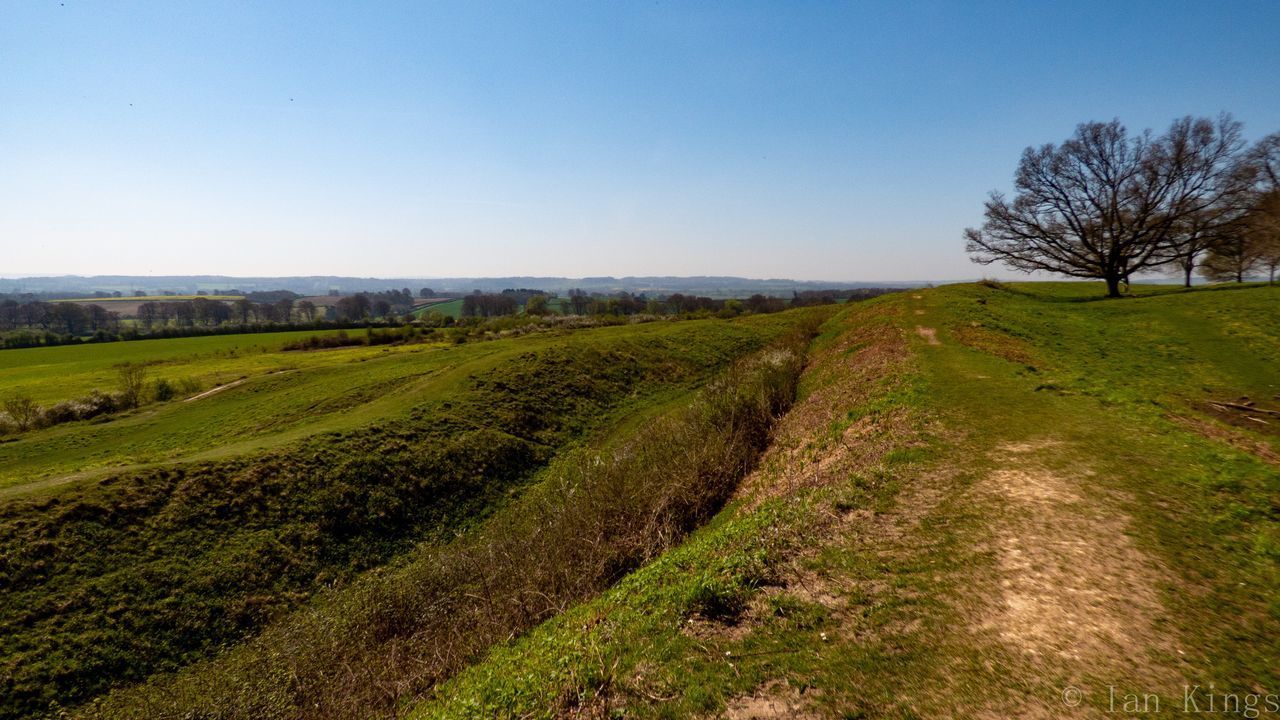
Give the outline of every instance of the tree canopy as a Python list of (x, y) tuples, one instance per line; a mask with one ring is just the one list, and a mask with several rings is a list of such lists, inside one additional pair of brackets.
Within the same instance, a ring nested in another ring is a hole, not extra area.
[(1260, 169), (1253, 150), (1246, 153), (1241, 124), (1225, 113), (1215, 119), (1187, 117), (1174, 121), (1165, 133), (1157, 137), (1149, 131), (1131, 135), (1120, 121), (1081, 123), (1065, 142), (1026, 148), (1017, 166), (1013, 198), (994, 191), (984, 205), (984, 226), (965, 230), (966, 249), (976, 263), (999, 263), (1024, 272), (1044, 271), (1075, 277), (1105, 280), (1109, 296), (1119, 296), (1121, 284), (1133, 274), (1174, 263), (1185, 269), (1222, 237), (1238, 232), (1241, 220), (1248, 212)]

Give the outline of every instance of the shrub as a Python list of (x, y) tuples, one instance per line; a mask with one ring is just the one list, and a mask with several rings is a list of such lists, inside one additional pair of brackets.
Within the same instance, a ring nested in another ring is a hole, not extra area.
[(41, 408), (30, 397), (23, 394), (19, 394), (10, 397), (4, 401), (4, 409), (10, 420), (17, 428), (21, 432), (37, 427), (41, 421)]
[(175, 387), (166, 378), (158, 378), (153, 382), (152, 389), (152, 394), (155, 400), (159, 402), (164, 402), (173, 398), (176, 393)]

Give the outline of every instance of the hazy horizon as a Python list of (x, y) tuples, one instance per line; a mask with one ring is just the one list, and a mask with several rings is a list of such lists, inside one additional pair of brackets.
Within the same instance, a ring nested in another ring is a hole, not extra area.
[(962, 229), (981, 221), (981, 203), (991, 189), (1008, 189), (1022, 148), (1065, 139), (1079, 122), (1118, 117), (1132, 129), (1164, 129), (1175, 117), (1233, 112), (1251, 140), (1280, 129), (1280, 105), (1271, 68), (1280, 67), (1280, 4), (1257, 2), (1220, 7), (1139, 3), (1028, 7), (1017, 3), (804, 5), (537, 4), (533, 5), (287, 3), (247, 6), (146, 2), (101, 7), (70, 1), (0, 5), (0, 115), (1, 276), (144, 275), (447, 277), (733, 276), (838, 282), (943, 281), (1018, 274), (970, 264), (963, 250)]

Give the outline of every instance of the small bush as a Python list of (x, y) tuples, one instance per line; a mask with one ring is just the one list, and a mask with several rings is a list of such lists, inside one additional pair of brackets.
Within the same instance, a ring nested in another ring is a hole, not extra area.
[(176, 393), (175, 387), (167, 379), (159, 378), (153, 382), (152, 389), (152, 393), (155, 400), (159, 402), (164, 402), (172, 399)]

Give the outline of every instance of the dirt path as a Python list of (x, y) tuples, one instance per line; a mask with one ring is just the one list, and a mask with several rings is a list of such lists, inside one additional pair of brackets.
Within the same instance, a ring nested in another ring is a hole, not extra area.
[(242, 378), (216, 387), (185, 399), (184, 402), (193, 402), (205, 398), (240, 385), (247, 381), (248, 378)]
[[(901, 484), (892, 501), (869, 507), (856, 503), (816, 524), (790, 575), (766, 596), (784, 595), (819, 608), (830, 618), (816, 648), (798, 633), (786, 641), (816, 657), (803, 671), (774, 671), (752, 692), (733, 697), (720, 717), (736, 720), (795, 717), (1085, 718), (1124, 714), (1108, 707), (1109, 692), (1157, 693), (1171, 702), (1196, 675), (1193, 644), (1182, 640), (1163, 593), (1178, 574), (1144, 549), (1141, 530), (1125, 510), (1134, 501), (1104, 474), (1105, 462), (1089, 454), (1105, 431), (1078, 425), (1006, 367), (978, 359), (927, 300), (917, 294), (896, 318), (896, 333), (856, 331), (829, 347), (819, 366), (832, 372), (789, 415), (748, 491), (783, 498), (805, 487), (839, 487), (845, 478), (887, 476)], [(842, 414), (894, 386), (876, 383), (887, 376), (908, 377), (918, 370), (929, 399), (892, 406), (839, 424)], [(894, 452), (926, 445), (937, 449), (925, 463), (886, 467)], [(769, 615), (758, 608), (747, 615), (767, 628)]]
[[(1183, 653), (1175, 638), (1162, 631), (1166, 613), (1158, 594), (1161, 580), (1170, 572), (1136, 546), (1130, 535), (1131, 522), (1111, 498), (1088, 488), (1093, 471), (1086, 466), (1063, 463), (1064, 443), (1049, 438), (1031, 442), (1001, 444), (990, 453), (997, 468), (975, 487), (974, 500), (990, 507), (991, 539), (996, 558), (993, 576), (975, 578), (974, 588), (982, 588), (989, 599), (975, 616), (972, 632), (992, 640), (1012, 656), (1024, 679), (1040, 691), (992, 709), (997, 716), (1085, 716), (1095, 711), (1076, 707), (1070, 687), (1080, 691), (1082, 699), (1106, 696), (1109, 687), (1137, 681), (1145, 691), (1176, 694), (1184, 679), (1165, 659)], [(1061, 688), (1048, 686), (1066, 677)]]

